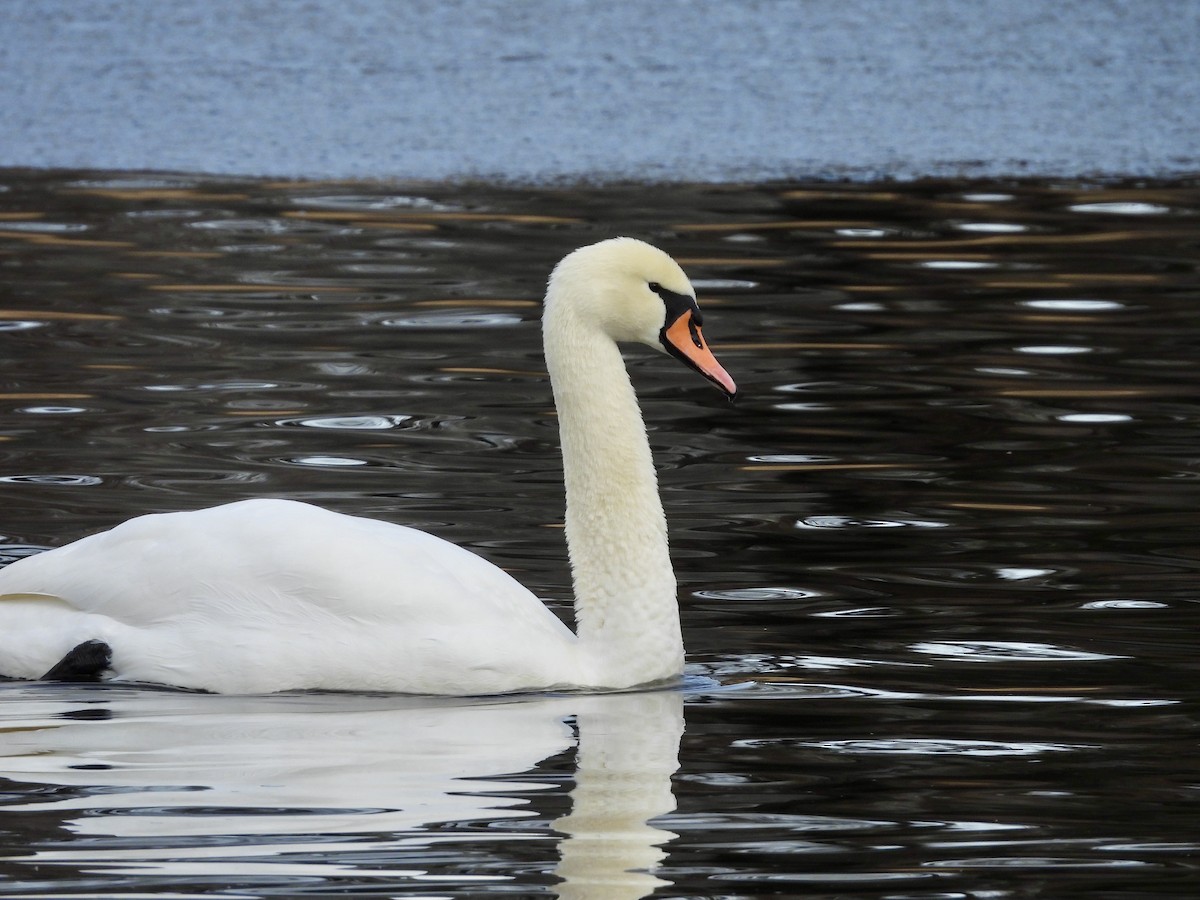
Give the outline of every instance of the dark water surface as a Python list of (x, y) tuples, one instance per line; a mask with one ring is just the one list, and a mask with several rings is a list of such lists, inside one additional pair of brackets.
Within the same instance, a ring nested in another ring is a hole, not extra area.
[(194, 508), (251, 496), (284, 496), (420, 526), (479, 551), (568, 612), (556, 430), (539, 344), (539, 299), (549, 267), (570, 248), (621, 232), (650, 239), (677, 257), (696, 282), (714, 349), (744, 391), (736, 407), (668, 358), (631, 351), (671, 524), (691, 670), (685, 692), (470, 700), (314, 695), (238, 698), (111, 686), (0, 684), (0, 897), (522, 896), (621, 897), (1088, 898), (1193, 897), (1200, 893), (1200, 586), (1200, 186), (1007, 183), (535, 190), (0, 171), (0, 552), (10, 559), (99, 530), (137, 513)]

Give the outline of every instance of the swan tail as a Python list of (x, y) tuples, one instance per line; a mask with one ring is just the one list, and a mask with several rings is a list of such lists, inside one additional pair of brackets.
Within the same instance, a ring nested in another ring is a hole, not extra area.
[(112, 648), (102, 640), (91, 639), (78, 644), (40, 678), (44, 681), (75, 682), (93, 682), (101, 680), (102, 675), (112, 664)]

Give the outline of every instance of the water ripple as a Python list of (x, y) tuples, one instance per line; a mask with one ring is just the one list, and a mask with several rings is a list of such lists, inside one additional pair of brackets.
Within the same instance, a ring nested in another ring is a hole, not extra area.
[(19, 474), (15, 475), (0, 476), (0, 483), (40, 485), (45, 486), (95, 486), (103, 483), (103, 479), (97, 476), (70, 474)]
[(830, 515), (809, 516), (794, 523), (794, 527), (800, 529), (847, 529), (870, 528), (944, 528), (950, 526), (947, 522), (913, 519), (860, 519), (844, 516)]
[(295, 426), (335, 430), (388, 430), (405, 426), (416, 421), (413, 415), (395, 415), (341, 416), (300, 418), (276, 420), (274, 424), (287, 427)]
[[(0, 738), (9, 894), (272, 895), (544, 894), (582, 856), (594, 867), (640, 841), (641, 855), (618, 865), (622, 896), (764, 892), (962, 897), (995, 894), (1193, 896), (1195, 738), (1200, 414), (1197, 183), (953, 182), (511, 189), (486, 186), (271, 182), (187, 174), (0, 172), (0, 509), (0, 563), (109, 527), (132, 515), (261, 496), (290, 497), (425, 528), (501, 564), (570, 620), (556, 419), (539, 344), (538, 304), (552, 260), (613, 230), (655, 236), (703, 289), (706, 336), (743, 391), (734, 407), (669, 358), (624, 347), (659, 466), (689, 661), (679, 691), (454, 701), (349, 695), (225, 698), (111, 685), (0, 684)], [(484, 755), (487, 781), (458, 781), (429, 798), (427, 766)], [(606, 765), (589, 769), (581, 739), (591, 727)], [(575, 798), (603, 794), (614, 804), (576, 816)], [(603, 708), (639, 698), (653, 707), (643, 716)], [(571, 843), (571, 828), (609, 828), (605, 838)], [(655, 696), (683, 707), (653, 711)]]
[(897, 738), (892, 739), (798, 742), (797, 746), (804, 746), (852, 755), (860, 754), (941, 755), (977, 757), (1032, 756), (1049, 753), (1070, 752), (1099, 749), (1095, 745), (1025, 742), (1021, 743), (977, 740), (942, 739), (916, 739)]
[(404, 329), (418, 329), (501, 328), (521, 325), (525, 321), (521, 316), (507, 313), (459, 312), (455, 313), (433, 313), (402, 317), (392, 317), (381, 320), (380, 324), (385, 327)]
[(1003, 641), (930, 641), (911, 645), (910, 649), (914, 652), (950, 659), (974, 662), (1055, 661), (1073, 661), (1077, 662), (1121, 659), (1125, 657), (1066, 648), (1033, 642)]

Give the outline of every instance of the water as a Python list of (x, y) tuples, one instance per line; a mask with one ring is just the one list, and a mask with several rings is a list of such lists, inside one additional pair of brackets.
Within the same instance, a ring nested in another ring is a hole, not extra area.
[(458, 699), (314, 695), (236, 698), (127, 687), (0, 684), (0, 896), (24, 897), (603, 896), (938, 898), (1194, 897), (1200, 888), (1200, 725), (1196, 719), (1200, 489), (1200, 184), (952, 183), (521, 191), (465, 186), (280, 183), (170, 176), (6, 171), (0, 181), (0, 551), (9, 559), (68, 541), (138, 513), (198, 507), (249, 496), (285, 496), (417, 525), (469, 546), (515, 574), (569, 617), (555, 423), (539, 349), (538, 302), (548, 268), (570, 248), (621, 232), (654, 240), (682, 261), (699, 288), (709, 340), (744, 392), (736, 407), (666, 357), (630, 352), (658, 460), (680, 582), (690, 674), (682, 691), (618, 696)]

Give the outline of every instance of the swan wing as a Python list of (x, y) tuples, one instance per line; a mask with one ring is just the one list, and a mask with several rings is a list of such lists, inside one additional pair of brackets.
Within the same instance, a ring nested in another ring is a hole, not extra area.
[[(471, 673), (474, 654), (511, 668), (532, 638), (554, 651), (573, 645), (576, 637), (536, 596), (499, 568), (467, 550), (416, 529), (340, 514), (297, 501), (247, 500), (199, 511), (141, 516), (62, 548), (22, 559), (0, 571), (0, 673), (38, 678), (76, 643), (96, 638), (113, 644), (115, 661), (137, 658), (146, 664), (125, 665), (120, 677), (226, 690), (218, 668), (233, 665), (232, 682), (265, 690), (323, 686), (425, 691), (442, 684), (445, 670), (458, 666)], [(407, 676), (403, 672), (443, 669), (443, 676)], [(371, 672), (366, 683), (353, 683), (358, 669)], [(180, 669), (207, 669), (202, 679)], [(249, 679), (250, 670), (261, 670), (264, 681)]]

